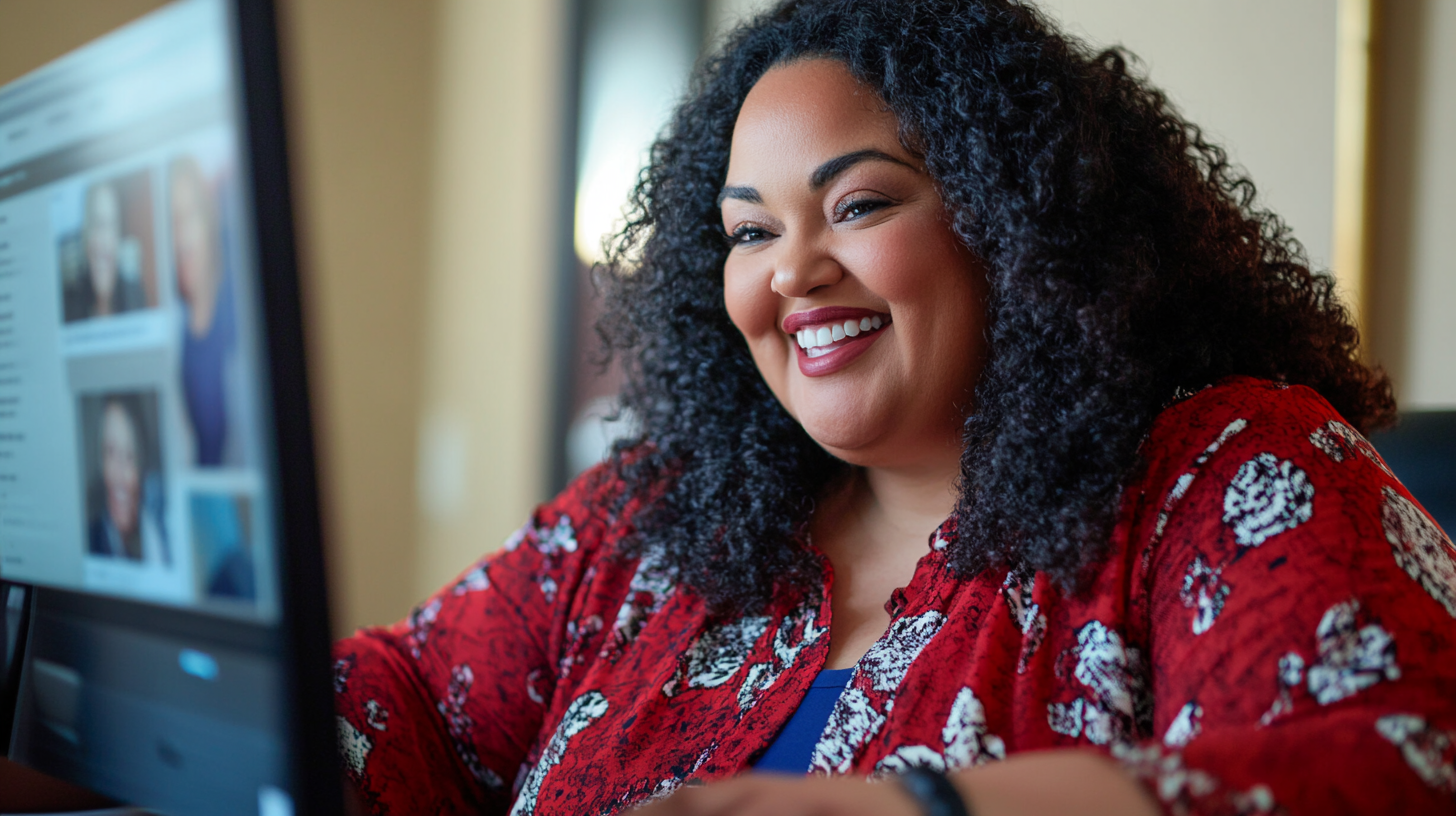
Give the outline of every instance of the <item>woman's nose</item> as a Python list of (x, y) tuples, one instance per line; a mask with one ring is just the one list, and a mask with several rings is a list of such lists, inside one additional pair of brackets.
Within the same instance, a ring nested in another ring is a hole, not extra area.
[(844, 270), (833, 257), (811, 245), (798, 244), (786, 247), (784, 253), (775, 262), (771, 283), (771, 290), (782, 297), (802, 297), (823, 286), (833, 285), (843, 278)]

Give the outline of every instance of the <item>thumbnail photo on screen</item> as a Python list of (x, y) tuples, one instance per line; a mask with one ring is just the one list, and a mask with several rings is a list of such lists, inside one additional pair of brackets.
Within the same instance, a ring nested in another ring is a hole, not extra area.
[(157, 394), (153, 392), (115, 392), (79, 397), (78, 409), (87, 518), (87, 548), (90, 555), (165, 566), (172, 563), (166, 537)]
[(152, 183), (148, 170), (140, 170), (71, 187), (59, 193), (55, 207), (56, 235), (64, 322), (69, 323), (156, 307), (159, 301), (155, 262)]
[(205, 169), (200, 157), (186, 153), (168, 162), (166, 179), (177, 292), (183, 314), (180, 358), (182, 389), (192, 435), (195, 464), (201, 468), (242, 464), (242, 445), (238, 435), (240, 389), (237, 356), (238, 333), (231, 258), (222, 212), (226, 174), (222, 168)]
[(190, 497), (190, 512), (195, 553), (195, 562), (198, 566), (202, 595), (210, 599), (222, 599), (252, 603), (257, 598), (252, 536), (251, 501), (245, 496), (216, 493), (196, 493)]

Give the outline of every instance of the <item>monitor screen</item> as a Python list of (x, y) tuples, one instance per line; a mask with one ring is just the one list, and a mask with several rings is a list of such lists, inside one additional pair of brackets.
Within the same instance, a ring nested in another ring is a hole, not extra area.
[[(299, 757), (297, 631), (324, 632), (321, 576), (289, 567), (290, 547), (317, 547), (317, 536), (287, 536), (289, 512), (308, 523), (313, 508), (311, 452), (290, 470), (287, 458), (308, 447), (306, 398), (285, 398), (294, 414), (279, 414), (278, 345), (299, 335), (280, 126), (266, 132), (277, 156), (259, 161), (257, 138), (270, 115), (281, 109), (276, 88), (244, 79), (270, 76), (245, 45), (248, 13), (266, 20), (251, 35), (272, 60), (271, 7), (260, 0), (179, 0), (0, 88), (0, 580), (33, 588), (9, 754), (27, 765), (127, 802), (167, 813), (292, 813)], [(288, 587), (319, 599), (308, 622), (287, 598)], [(258, 209), (260, 174), (269, 175), (285, 196)], [(281, 369), (299, 373), (287, 386), (302, 392), (301, 342)], [(278, 439), (291, 439), (294, 451), (280, 453)]]
[(224, 3), (201, 0), (169, 6), (0, 90), (0, 578), (265, 620), (277, 617), (275, 546), (264, 465), (255, 275), (248, 244), (227, 24)]

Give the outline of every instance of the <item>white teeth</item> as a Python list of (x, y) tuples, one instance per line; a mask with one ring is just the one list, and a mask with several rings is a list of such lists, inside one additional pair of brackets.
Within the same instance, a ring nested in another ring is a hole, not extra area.
[(803, 328), (794, 334), (799, 346), (807, 351), (810, 357), (816, 357), (829, 352), (827, 349), (820, 348), (845, 339), (854, 337), (880, 328), (885, 324), (881, 317), (873, 316), (856, 320), (847, 320), (841, 324), (832, 324), (815, 328)]

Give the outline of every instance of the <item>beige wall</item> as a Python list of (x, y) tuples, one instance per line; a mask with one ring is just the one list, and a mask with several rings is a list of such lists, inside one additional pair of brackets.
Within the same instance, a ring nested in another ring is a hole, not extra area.
[(1062, 21), (1068, 31), (1099, 47), (1122, 44), (1143, 60), (1152, 83), (1164, 89), (1183, 113), (1229, 150), (1230, 156), (1248, 169), (1266, 206), (1284, 216), (1317, 266), (1327, 266), (1331, 261), (1334, 174), (1335, 66), (1335, 0), (1082, 0), (1044, 0), (1041, 5)]
[(1375, 192), (1372, 344), (1374, 356), (1391, 370), (1404, 409), (1456, 408), (1456, 152), (1456, 51), (1456, 3), (1449, 0), (1390, 0), (1384, 3), (1384, 47), (1378, 61), (1375, 139), (1377, 147)]
[[(1098, 44), (1123, 43), (1146, 60), (1153, 82), (1165, 88), (1190, 118), (1224, 141), (1230, 152), (1248, 168), (1268, 205), (1286, 218), (1318, 267), (1331, 263), (1334, 177), (1335, 3), (1331, 0), (1184, 0), (1044, 0), (1069, 29)], [(1403, 409), (1456, 408), (1456, 207), (1456, 51), (1456, 2), (1441, 0), (1376, 0), (1382, 20), (1376, 57), (1371, 237), (1373, 245), (1366, 339), (1372, 358), (1390, 370)]]
[(525, 520), (532, 506), (544, 497), (551, 327), (549, 309), (556, 241), (556, 165), (562, 148), (559, 91), (564, 59), (564, 3), (560, 0), (502, 1), (443, 0), (438, 56), (442, 75), (435, 147), (431, 284), (427, 302), (424, 419), (420, 428), (421, 553), (413, 591), (422, 596), (498, 545)]
[(398, 619), (415, 603), (502, 542), (544, 497), (549, 347), (549, 286), (554, 277), (560, 73), (565, 42), (561, 1), (459, 0), (294, 0), (284, 5), (306, 255), (312, 259), (309, 300), (330, 538), (337, 632)]
[(556, 163), (560, 153), (559, 98), (565, 39), (562, 0), (410, 0), (293, 0), (284, 6), (306, 256), (312, 260), (308, 295), (336, 615), (335, 631), (398, 619), (415, 603), (502, 542), (545, 496), (550, 284), (554, 279)]
[(335, 631), (342, 633), (362, 624), (386, 622), (403, 615), (416, 598), (415, 428), (418, 423), (426, 298), (429, 279), (430, 192), (435, 128), (437, 3), (417, 0), (292, 0), (279, 8), (284, 28), (301, 245), (305, 265), (309, 337), (333, 594)]
[(0, 84), (5, 84), (108, 31), (162, 5), (165, 0), (0, 0)]

